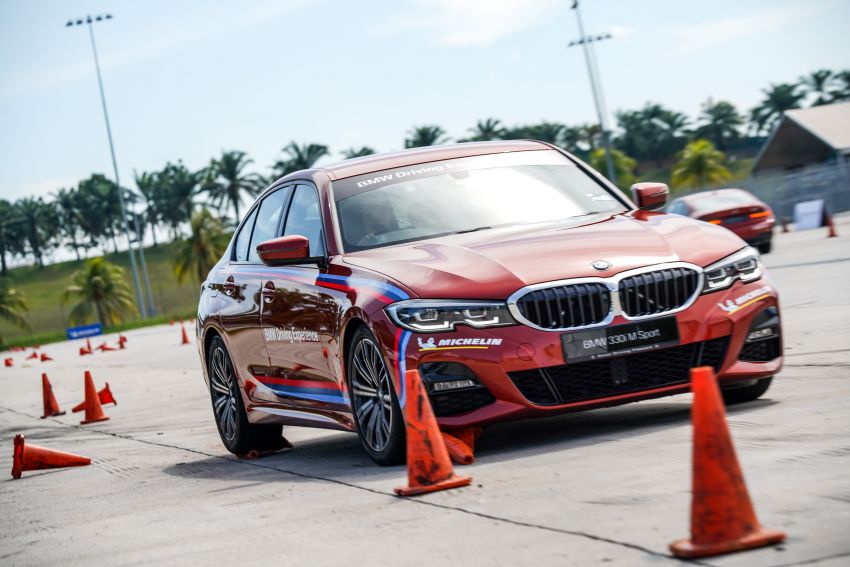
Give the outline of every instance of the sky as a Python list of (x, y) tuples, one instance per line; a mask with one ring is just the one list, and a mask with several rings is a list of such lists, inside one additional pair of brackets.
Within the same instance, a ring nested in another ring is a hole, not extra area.
[[(0, 0), (0, 199), (47, 195), (97, 172), (110, 175), (112, 171), (87, 27), (64, 27), (68, 19), (110, 12), (114, 19), (94, 25), (122, 185), (132, 186), (133, 173), (160, 169), (169, 161), (182, 160), (190, 168), (201, 168), (223, 150), (245, 150), (254, 160), (254, 169), (266, 175), (289, 141), (328, 144), (336, 162), (345, 148), (368, 145), (380, 151), (400, 150), (406, 132), (414, 125), (439, 124), (454, 138), (463, 137), (479, 118), (496, 117), (508, 125), (546, 120), (577, 124), (596, 120), (582, 52), (566, 44), (579, 36), (570, 0), (327, 0), (230, 1)], [(581, 0), (582, 13), (587, 33), (612, 33), (614, 37), (595, 46), (608, 109), (635, 109), (652, 100), (695, 117), (706, 98), (729, 100), (744, 111), (757, 104), (767, 84), (791, 81), (813, 70), (850, 68), (850, 2), (843, 0), (718, 0), (696, 3), (677, 0)]]

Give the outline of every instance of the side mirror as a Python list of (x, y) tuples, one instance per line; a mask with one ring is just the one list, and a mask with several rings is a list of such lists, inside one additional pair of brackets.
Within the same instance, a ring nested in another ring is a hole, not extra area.
[(310, 260), (309, 251), (309, 241), (306, 237), (299, 235), (289, 235), (265, 241), (256, 246), (257, 254), (264, 264), (273, 266), (305, 262)]
[(653, 182), (634, 183), (631, 188), (633, 199), (640, 210), (656, 210), (665, 206), (668, 200), (669, 194), (669, 189), (667, 185), (663, 183)]

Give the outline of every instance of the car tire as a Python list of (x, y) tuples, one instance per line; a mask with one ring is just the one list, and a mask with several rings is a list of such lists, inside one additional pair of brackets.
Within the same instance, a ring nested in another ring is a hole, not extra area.
[(384, 358), (383, 353), (374, 336), (364, 325), (356, 331), (346, 355), (346, 373), (355, 427), (363, 449), (376, 464), (383, 466), (390, 466), (405, 463), (406, 445), (405, 424), (396, 394), (393, 380)]
[(233, 367), (232, 360), (222, 339), (217, 335), (211, 342), (207, 358), (207, 366), (210, 383), (210, 392), (213, 411), (217, 428), (222, 441), (227, 450), (237, 455), (243, 455), (253, 450), (260, 451), (275, 450), (281, 447), (282, 425), (262, 425), (252, 424), (248, 421), (237, 378)]
[(758, 380), (753, 384), (748, 386), (727, 388), (722, 390), (722, 395), (726, 405), (732, 405), (752, 401), (757, 399), (765, 393), (771, 385), (773, 377), (768, 377)]
[(772, 240), (768, 240), (768, 241), (758, 244), (757, 247), (758, 251), (762, 254), (767, 254), (771, 252), (772, 248)]

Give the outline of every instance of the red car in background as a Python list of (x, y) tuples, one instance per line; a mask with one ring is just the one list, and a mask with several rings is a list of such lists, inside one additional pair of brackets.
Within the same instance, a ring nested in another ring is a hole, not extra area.
[(203, 282), (198, 313), (198, 345), (216, 424), (225, 447), (236, 454), (280, 447), (282, 424), (356, 431), (366, 452), (379, 465), (404, 462), (405, 432), (402, 410), (409, 401), (402, 377), (408, 369), (419, 371), (441, 427), (450, 430), (601, 407), (688, 392), (690, 367), (713, 366), (727, 403), (754, 400), (764, 393), (783, 364), (778, 294), (753, 248), (727, 229), (655, 210), (665, 206), (669, 189), (662, 183), (635, 184), (632, 200), (583, 162), (556, 147), (535, 141), (502, 141), (423, 148), (361, 158), (292, 173), (274, 182), (247, 212), (225, 253)]
[(770, 207), (752, 194), (741, 189), (731, 188), (696, 193), (676, 199), (668, 206), (667, 212), (687, 216), (725, 227), (735, 233), (749, 244), (756, 247), (762, 253), (770, 253), (772, 246), (772, 230), (775, 223), (775, 217)]

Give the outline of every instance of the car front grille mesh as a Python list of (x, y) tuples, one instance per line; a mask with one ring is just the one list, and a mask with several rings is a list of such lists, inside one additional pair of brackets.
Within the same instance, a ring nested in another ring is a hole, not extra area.
[(513, 372), (509, 373), (510, 379), (526, 399), (537, 405), (557, 405), (597, 399), (675, 385), (686, 384), (689, 379), (690, 368), (698, 366), (710, 366), (718, 371), (724, 359), (729, 336), (710, 340), (613, 358)]
[(610, 295), (607, 287), (599, 283), (587, 283), (585, 284), (572, 284), (535, 290), (527, 293), (517, 300), (517, 307), (522, 315), (533, 324), (544, 329), (560, 329), (584, 326), (599, 323), (605, 320), (610, 311)]
[(685, 305), (697, 290), (700, 275), (694, 270), (686, 268), (668, 268), (628, 277), (620, 281), (618, 289), (623, 312), (627, 315), (633, 317), (659, 314), (677, 309)]

